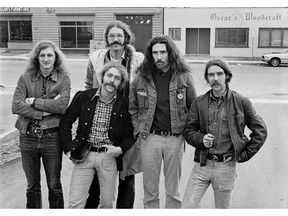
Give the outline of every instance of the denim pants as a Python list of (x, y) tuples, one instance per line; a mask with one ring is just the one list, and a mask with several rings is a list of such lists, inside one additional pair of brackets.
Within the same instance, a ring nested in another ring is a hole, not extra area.
[(232, 191), (234, 187), (234, 183), (236, 178), (236, 162), (230, 165), (222, 162), (215, 162), (211, 160), (207, 160), (207, 165), (201, 167), (199, 163), (195, 162), (193, 169), (187, 184), (183, 200), (182, 208), (198, 208), (200, 202), (211, 182), (214, 193), (215, 205), (216, 208), (229, 208), (231, 203)]
[(96, 170), (97, 172), (100, 188), (100, 203), (98, 208), (113, 208), (115, 201), (116, 197), (117, 175), (118, 171), (117, 170), (116, 160), (112, 155), (108, 155), (104, 152), (100, 153), (96, 152), (89, 152), (87, 157), (84, 162), (75, 164), (73, 170), (71, 180), (69, 198), (69, 208), (84, 208), (86, 201), (88, 197), (88, 192), (94, 177)]
[(163, 136), (151, 134), (145, 139), (141, 139), (141, 148), (143, 171), (144, 200), (144, 208), (160, 208), (159, 195), (159, 185), (162, 162), (163, 161), (163, 166), (165, 181), (166, 201), (165, 208), (181, 208), (180, 191), (180, 181), (182, 165), (182, 161), (184, 150), (184, 140), (183, 135), (175, 136)]
[(22, 162), (23, 169), (25, 173), (27, 181), (27, 192), (26, 190), (27, 201), (26, 208), (42, 208), (41, 185), (41, 157), (45, 173), (48, 187), (49, 201), (49, 208), (64, 208), (64, 203), (63, 196), (62, 187), (60, 179), (62, 164), (62, 149), (61, 149), (58, 137), (58, 131), (53, 133), (47, 134), (40, 137), (33, 135), (26, 135), (20, 134), (20, 148), (21, 152)]

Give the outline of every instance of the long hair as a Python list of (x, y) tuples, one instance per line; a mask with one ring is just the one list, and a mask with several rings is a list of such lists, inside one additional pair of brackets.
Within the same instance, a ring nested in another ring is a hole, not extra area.
[(125, 38), (124, 43), (124, 47), (129, 44), (133, 45), (135, 41), (135, 37), (130, 28), (127, 24), (121, 21), (117, 20), (112, 22), (107, 25), (104, 31), (104, 35), (105, 47), (109, 47), (108, 38), (108, 34), (111, 28), (116, 27), (122, 29), (124, 33)]
[(110, 70), (111, 68), (115, 68), (116, 69), (120, 72), (121, 76), (122, 77), (121, 82), (117, 91), (119, 91), (123, 90), (127, 83), (129, 78), (127, 71), (124, 66), (116, 62), (110, 62), (106, 64), (105, 64), (101, 71), (100, 70), (101, 79), (101, 83), (103, 83), (103, 79), (106, 72)]
[(38, 58), (41, 51), (50, 47), (55, 53), (55, 58), (54, 69), (58, 71), (60, 73), (68, 74), (68, 70), (66, 57), (65, 56), (62, 51), (58, 48), (54, 42), (47, 40), (43, 40), (41, 41), (40, 41), (35, 45), (30, 54), (30, 57), (28, 65), (25, 71), (31, 73), (36, 73), (40, 68), (39, 60)]
[(152, 49), (155, 44), (165, 44), (168, 54), (168, 59), (170, 67), (170, 69), (174, 72), (179, 73), (188, 72), (190, 71), (189, 67), (185, 62), (178, 49), (173, 41), (169, 36), (165, 35), (160, 35), (153, 38), (149, 41), (147, 46), (145, 50), (145, 57), (143, 62), (138, 69), (140, 73), (144, 78), (148, 80), (148, 74), (152, 75), (156, 71), (157, 67), (154, 60), (152, 53)]

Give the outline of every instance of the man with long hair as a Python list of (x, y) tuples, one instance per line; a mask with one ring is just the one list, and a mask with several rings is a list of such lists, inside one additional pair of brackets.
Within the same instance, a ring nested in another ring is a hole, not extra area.
[[(110, 62), (117, 62), (125, 67), (128, 73), (129, 81), (123, 90), (119, 93), (128, 99), (129, 91), (129, 85), (132, 81), (134, 79), (136, 70), (142, 62), (144, 58), (143, 54), (136, 51), (132, 44), (133, 44), (135, 39), (133, 34), (128, 25), (120, 21), (113, 21), (106, 26), (103, 36), (105, 43), (105, 48), (97, 50), (91, 54), (90, 53), (85, 82), (85, 89), (98, 88), (101, 86), (101, 77), (100, 72), (104, 65)], [(123, 158), (123, 163), (124, 169), (119, 174), (119, 183), (117, 204), (116, 208), (133, 208), (135, 196), (135, 174), (141, 172), (141, 163), (139, 163), (140, 153), (138, 142), (136, 142)], [(96, 174), (90, 189), (88, 199), (85, 208), (97, 208), (99, 201), (99, 183)]]
[(68, 106), (70, 98), (71, 83), (66, 66), (66, 61), (63, 54), (53, 42), (45, 40), (37, 43), (31, 53), (28, 66), (19, 79), (13, 96), (12, 107), (13, 114), (18, 114), (18, 118), (15, 126), (20, 132), (20, 146), (22, 162), (27, 181), (27, 190), (26, 194), (27, 200), (26, 208), (42, 208), (41, 187), (40, 176), (41, 158), (45, 170), (49, 194), (49, 208), (64, 208), (63, 193), (60, 178), (62, 159), (62, 151), (58, 137), (59, 123)]
[(184, 151), (184, 139), (182, 132), (186, 124), (189, 109), (192, 102), (196, 97), (193, 81), (189, 68), (185, 63), (173, 41), (169, 36), (161, 35), (151, 39), (145, 51), (145, 58), (139, 69), (139, 72), (131, 84), (129, 104), (129, 111), (131, 115), (134, 128), (134, 136), (140, 139), (143, 175), (144, 197), (144, 208), (159, 208), (159, 184), (162, 161), (164, 170), (166, 195), (166, 208), (180, 208), (181, 206), (179, 182), (180, 184), (182, 158)]

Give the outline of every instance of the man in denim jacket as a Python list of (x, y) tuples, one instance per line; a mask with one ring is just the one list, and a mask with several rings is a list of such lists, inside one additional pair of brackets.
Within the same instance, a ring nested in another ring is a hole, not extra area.
[(145, 52), (145, 56), (143, 64), (139, 67), (139, 72), (132, 83), (130, 91), (129, 110), (134, 128), (134, 136), (140, 139), (142, 162), (144, 193), (144, 208), (159, 208), (159, 184), (162, 161), (163, 160), (164, 168), (166, 195), (166, 208), (180, 208), (181, 206), (179, 186), (181, 174), (181, 167), (184, 150), (184, 138), (182, 132), (185, 126), (188, 115), (188, 111), (192, 102), (196, 97), (193, 81), (189, 68), (180, 56), (179, 52), (171, 38), (165, 35), (161, 35), (151, 39)]
[[(208, 91), (205, 95), (199, 96), (193, 103), (190, 108), (187, 126), (184, 130), (184, 134), (186, 142), (195, 147), (194, 167), (187, 185), (183, 201), (183, 208), (197, 208), (205, 192), (211, 183), (214, 191), (215, 203), (215, 208), (230, 208), (231, 196), (236, 176), (236, 162), (245, 162), (252, 158), (259, 150), (266, 140), (267, 134), (267, 129), (263, 120), (256, 112), (248, 98), (244, 97), (237, 93), (229, 89), (228, 83), (231, 81), (232, 73), (227, 64), (223, 59), (212, 59), (207, 64), (205, 70), (205, 78), (212, 89)], [(250, 140), (244, 134), (245, 125), (251, 130)]]

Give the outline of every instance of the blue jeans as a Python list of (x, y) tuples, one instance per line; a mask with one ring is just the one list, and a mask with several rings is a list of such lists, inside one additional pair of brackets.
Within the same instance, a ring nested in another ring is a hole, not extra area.
[(144, 208), (160, 208), (159, 197), (159, 188), (160, 174), (162, 163), (162, 159), (164, 163), (163, 165), (165, 179), (166, 201), (165, 208), (181, 208), (180, 191), (180, 180), (182, 167), (182, 161), (184, 150), (184, 140), (183, 135), (175, 136), (164, 136), (149, 134), (146, 140), (141, 139), (141, 147), (143, 176), (144, 196)]
[(203, 196), (210, 184), (211, 184), (214, 192), (215, 206), (217, 208), (229, 208), (231, 201), (232, 191), (234, 187), (234, 183), (236, 178), (236, 163), (229, 165), (222, 162), (215, 162), (211, 160), (207, 160), (207, 165), (201, 167), (199, 163), (195, 162), (193, 169), (187, 184), (182, 204), (182, 208), (198, 208), (200, 202)]
[(20, 148), (21, 152), (22, 162), (23, 169), (25, 173), (27, 181), (27, 189), (26, 193), (27, 201), (26, 208), (42, 208), (41, 185), (41, 174), (40, 170), (41, 166), (41, 157), (44, 168), (49, 192), (49, 208), (64, 208), (64, 204), (62, 188), (60, 178), (62, 166), (62, 149), (61, 149), (58, 137), (58, 132), (53, 133), (47, 134), (40, 137), (33, 135), (26, 135), (20, 134)]

